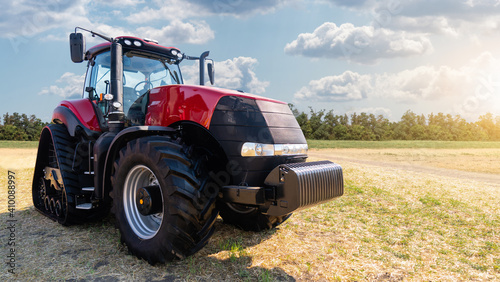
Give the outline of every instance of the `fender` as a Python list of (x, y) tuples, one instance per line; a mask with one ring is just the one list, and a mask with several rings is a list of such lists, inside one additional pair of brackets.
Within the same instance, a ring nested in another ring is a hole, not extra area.
[(52, 122), (59, 124), (64, 124), (66, 127), (71, 137), (75, 137), (77, 131), (82, 130), (87, 137), (92, 138), (97, 138), (100, 134), (100, 132), (92, 130), (83, 123), (81, 121), (69, 108), (62, 106), (57, 106), (53, 113)]
[(95, 137), (99, 135), (103, 131), (100, 122), (99, 117), (92, 103), (89, 99), (78, 99), (80, 100), (63, 101), (57, 106), (52, 115), (52, 120), (56, 123), (65, 124), (71, 136), (74, 137), (78, 126), (82, 128), (87, 135)]
[(158, 135), (160, 136), (171, 135), (177, 133), (175, 129), (170, 127), (152, 126), (136, 126), (124, 129), (117, 134), (109, 131), (101, 135), (94, 145), (94, 173), (95, 195), (101, 199), (109, 200), (109, 193), (112, 189), (111, 176), (113, 164), (122, 148), (131, 140), (146, 136)]

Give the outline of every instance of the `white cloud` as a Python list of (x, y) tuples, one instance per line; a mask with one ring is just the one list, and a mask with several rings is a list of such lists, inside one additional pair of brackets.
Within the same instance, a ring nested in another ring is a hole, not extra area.
[(397, 103), (411, 103), (415, 104), (430, 101), (437, 103), (445, 101), (447, 107), (454, 107), (463, 111), (477, 111), (482, 109), (494, 100), (500, 98), (500, 60), (496, 60), (490, 53), (484, 53), (462, 67), (454, 68), (447, 66), (421, 66), (395, 73), (388, 73), (364, 75), (349, 71), (337, 76), (329, 76), (316, 80), (311, 81), (308, 86), (303, 87), (295, 93), (294, 98), (297, 101), (321, 102), (336, 101), (377, 100), (385, 100)]
[[(106, 24), (96, 23), (92, 23), (82, 27), (99, 33), (106, 36), (113, 37), (128, 35), (133, 36), (138, 36), (136, 32), (129, 30), (125, 28), (112, 26)], [(41, 37), (40, 40), (48, 42), (56, 41), (60, 41), (67, 42), (69, 38), (69, 31), (74, 32), (74, 28), (70, 30), (58, 31), (45, 35), (42, 39)], [(88, 48), (94, 45), (98, 44), (103, 43), (103, 39), (97, 36), (93, 37), (88, 33), (83, 31), (83, 35), (85, 36), (86, 47)], [(77, 32), (82, 32), (81, 30), (77, 30)]]
[(272, 12), (284, 5), (285, 2), (293, 2), (295, 1), (275, 0), (260, 0), (254, 1), (232, 0), (216, 0), (212, 1), (198, 0), (157, 0), (152, 3), (138, 12), (132, 14), (125, 19), (132, 23), (145, 23), (157, 20), (183, 20), (189, 18), (195, 18), (211, 16), (230, 16), (237, 17), (248, 16), (259, 13), (264, 14)]
[(497, 13), (500, 9), (500, 2), (496, 0), (442, 0), (438, 1), (432, 0), (409, 0), (403, 1), (399, 0), (389, 1), (363, 0), (327, 0), (336, 5), (354, 8), (360, 10), (365, 10), (378, 12), (387, 11), (395, 15), (399, 14), (412, 17), (427, 16), (455, 16), (480, 17), (486, 15), (491, 15)]
[(226, 60), (215, 64), (217, 73), (216, 78), (216, 85), (224, 88), (237, 89), (257, 94), (265, 93), (265, 88), (269, 86), (269, 82), (259, 80), (254, 70), (258, 63), (257, 59), (249, 57), (238, 57)]
[(84, 78), (85, 80), (85, 75), (77, 75), (73, 73), (66, 72), (57, 80), (55, 85), (50, 85), (52, 86), (42, 88), (38, 95), (54, 95), (62, 97), (64, 99), (68, 99), (77, 98), (81, 97), (82, 93)]
[(132, 13), (125, 18), (129, 22), (137, 24), (145, 23), (157, 20), (167, 21), (178, 20), (182, 20), (184, 19), (199, 16), (197, 17), (202, 17), (208, 14), (202, 10), (196, 5), (193, 4), (188, 1), (176, 0), (167, 0), (165, 1), (154, 1), (139, 11)]
[(481, 30), (497, 30), (500, 17), (500, 2), (496, 0), (469, 0), (465, 1), (447, 0), (442, 0), (438, 1), (432, 0), (383, 1), (365, 0), (347, 1), (349, 0), (328, 0), (338, 6), (348, 7), (370, 15), (372, 18), (374, 26), (397, 30), (414, 31), (437, 34), (451, 34), (455, 36), (461, 33), (474, 34)]
[[(114, 37), (126, 35), (130, 35), (134, 36), (136, 32), (133, 32), (127, 29), (121, 27), (117, 27), (105, 24), (96, 24), (93, 31), (97, 32), (110, 37)], [(93, 41), (99, 42), (103, 42), (101, 38), (97, 38), (90, 36), (86, 36), (88, 40), (93, 38), (97, 39)]]
[(358, 7), (363, 6), (367, 4), (367, 2), (371, 2), (367, 0), (329, 0), (329, 2), (331, 2), (339, 6), (352, 7)]
[(384, 98), (401, 102), (417, 102), (427, 100), (436, 100), (448, 96), (454, 96), (458, 97), (467, 91), (472, 92), (472, 83), (468, 76), (468, 73), (461, 69), (455, 69), (445, 66), (438, 67), (430, 66), (420, 66), (416, 68), (395, 73), (388, 73), (368, 75), (362, 75), (349, 71), (347, 71), (338, 76), (330, 76), (311, 81), (308, 86), (300, 89), (294, 96), (296, 100), (329, 101), (348, 101), (359, 100), (367, 98)]
[(54, 28), (64, 26), (69, 27), (73, 27), (77, 25), (86, 25), (90, 23), (86, 16), (87, 12), (86, 6), (89, 0), (63, 1), (52, 0), (39, 2), (26, 0), (20, 0), (18, 1), (3, 1), (0, 11), (0, 17), (2, 20), (0, 23), (0, 37), (12, 38), (21, 37), (28, 38)]
[(151, 27), (141, 27), (136, 30), (137, 34), (144, 38), (149, 38), (157, 40), (160, 44), (164, 43), (173, 44), (187, 43), (194, 44), (203, 44), (215, 38), (214, 32), (205, 21), (190, 21), (186, 23), (174, 19), (169, 25), (165, 26), (160, 29), (156, 29)]
[(252, 1), (236, 0), (217, 0), (213, 1), (199, 0), (191, 0), (190, 2), (194, 4), (195, 3), (201, 6), (202, 9), (210, 11), (212, 14), (221, 16), (233, 16), (237, 17), (242, 16), (246, 16), (256, 14), (265, 14), (273, 12), (277, 9), (285, 5), (291, 5), (296, 1), (286, 0), (256, 0)]
[(455, 37), (459, 35), (457, 27), (452, 20), (442, 16), (434, 17), (436, 16), (424, 16), (416, 18), (410, 17), (400, 16), (402, 17), (395, 17), (388, 26), (389, 26), (393, 29), (399, 30), (403, 30), (411, 32), (422, 32), (436, 34), (441, 34), (450, 35)]
[(388, 29), (380, 28), (376, 29), (371, 26), (366, 26), (356, 27), (349, 23), (338, 26), (334, 23), (326, 22), (314, 30), (314, 33), (301, 33), (298, 38), (285, 46), (285, 53), (292, 55), (301, 55), (311, 57), (317, 57), (343, 59), (364, 64), (372, 64), (383, 58), (406, 57), (414, 55), (421, 55), (432, 51), (433, 47), (429, 39), (426, 35), (403, 32), (400, 31), (396, 32)]
[(136, 6), (140, 4), (144, 4), (145, 2), (145, 0), (105, 0), (100, 1), (93, 1), (108, 6), (115, 7), (119, 8), (124, 6), (131, 7)]
[[(467, 21), (497, 14), (500, 10), (499, 2), (495, 0), (492, 1), (488, 0), (469, 0), (465, 1), (447, 0), (433, 1), (435, 0), (410, 0), (408, 1), (398, 1), (400, 8), (399, 10), (402, 15), (413, 17), (426, 16), (441, 16), (461, 18)], [(381, 2), (374, 2), (375, 8), (379, 10), (384, 8), (385, 4)]]
[(438, 100), (447, 97), (454, 97), (458, 98), (471, 90), (471, 82), (467, 73), (460, 69), (454, 69), (447, 66), (436, 67), (432, 66), (420, 66), (410, 70), (405, 70), (398, 73), (389, 74), (385, 73), (376, 75), (373, 87), (374, 96), (379, 97), (386, 98), (402, 102), (417, 103), (423, 101), (429, 101)]
[[(269, 82), (259, 80), (254, 70), (258, 63), (257, 59), (248, 57), (235, 57), (237, 58), (230, 59), (220, 62), (215, 62), (215, 86), (223, 88), (234, 89), (256, 94), (262, 94), (269, 85)], [(184, 66), (182, 70), (186, 84), (198, 84), (199, 80), (199, 64), (195, 64), (190, 66)]]
[[(135, 30), (103, 24), (96, 23), (88, 27), (92, 30), (110, 37), (125, 36), (135, 36), (141, 38), (148, 38), (156, 40), (161, 44), (173, 45), (185, 43), (196, 44), (203, 44), (215, 38), (214, 32), (206, 22), (202, 21), (190, 21), (186, 23), (179, 21), (174, 21), (169, 24), (158, 29), (151, 27), (139, 27)], [(93, 37), (88, 34), (85, 34), (86, 38), (87, 48), (95, 44), (102, 43), (102, 39), (98, 37)], [(68, 40), (67, 34), (62, 34), (58, 36), (48, 35), (44, 40), (60, 40), (64, 41)]]
[[(193, 20), (184, 23), (180, 20), (192, 17), (200, 17), (208, 14), (200, 10), (200, 4), (187, 2), (179, 0), (171, 0), (167, 2), (173, 5), (167, 5), (163, 2), (159, 1), (154, 2), (162, 8), (158, 9), (145, 7), (142, 11), (137, 12), (138, 7), (144, 6), (144, 0), (102, 1), (92, 3), (88, 0), (79, 0), (67, 2), (63, 2), (56, 0), (51, 0), (39, 3), (27, 0), (6, 2), (0, 11), (1, 20), (0, 25), (0, 37), (9, 38), (16, 53), (20, 46), (29, 43), (30, 38), (39, 34), (51, 32), (45, 36), (45, 40), (67, 40), (67, 32), (71, 30), (76, 26), (81, 26), (113, 37), (123, 35), (134, 35), (142, 38), (149, 37), (165, 42), (178, 44), (183, 43), (202, 44), (214, 38), (214, 32), (206, 22), (201, 20)], [(121, 8), (126, 7), (130, 14), (126, 14), (125, 10), (116, 9), (109, 13), (114, 14), (120, 14), (123, 18), (133, 22), (147, 22), (157, 18), (171, 23), (160, 28), (154, 27), (140, 27), (134, 29), (107, 24), (109, 19), (99, 14), (93, 16), (93, 20), (88, 19), (92, 10), (101, 11), (103, 7), (109, 7), (118, 3)], [(94, 43), (98, 41), (87, 35), (88, 43)]]
[(366, 97), (368, 93), (372, 90), (371, 79), (369, 75), (362, 75), (349, 71), (347, 71), (338, 76), (332, 76), (324, 77), (318, 80), (311, 81), (308, 86), (301, 88), (294, 96), (296, 100), (309, 101), (329, 102), (336, 101), (341, 101), (360, 100)]

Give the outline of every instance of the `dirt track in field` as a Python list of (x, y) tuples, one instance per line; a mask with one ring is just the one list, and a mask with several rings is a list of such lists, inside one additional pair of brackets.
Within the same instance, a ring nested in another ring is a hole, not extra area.
[[(408, 156), (408, 152), (415, 152), (415, 149), (391, 149), (383, 150), (361, 149), (313, 149), (308, 152), (310, 161), (325, 159), (341, 164), (346, 162), (352, 164), (359, 164), (363, 166), (372, 166), (381, 167), (388, 170), (421, 173), (450, 178), (473, 181), (483, 182), (491, 185), (500, 187), (500, 174), (494, 173), (498, 171), (500, 164), (497, 154), (480, 155), (483, 149), (475, 150), (443, 150), (436, 156), (429, 156), (427, 151), (422, 152), (420, 156)], [(456, 153), (461, 151), (466, 151), (466, 153)]]

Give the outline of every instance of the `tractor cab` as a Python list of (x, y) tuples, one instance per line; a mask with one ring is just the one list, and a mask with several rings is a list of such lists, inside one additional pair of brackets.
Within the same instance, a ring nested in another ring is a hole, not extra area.
[[(154, 40), (125, 36), (114, 38), (110, 38), (89, 30), (93, 36), (98, 36), (108, 41), (93, 47), (88, 50), (85, 49), (85, 39), (81, 33), (73, 33), (70, 37), (71, 57), (74, 62), (81, 62), (88, 59), (88, 66), (84, 88), (84, 98), (89, 98), (100, 110), (107, 122), (125, 125), (144, 125), (144, 118), (147, 100), (146, 94), (150, 90), (157, 87), (184, 83), (180, 72), (179, 63), (183, 60), (199, 60), (200, 74), (200, 85), (204, 85), (205, 60), (210, 52), (206, 51), (199, 57), (187, 56), (174, 47), (165, 47), (160, 45)], [(213, 85), (214, 70), (212, 61), (207, 64), (210, 81)], [(118, 126), (118, 130), (123, 126)]]
[[(139, 100), (151, 89), (156, 87), (183, 83), (182, 78), (178, 64), (178, 61), (160, 56), (156, 56), (131, 50), (130, 51), (124, 50), (122, 61), (123, 63), (123, 111), (128, 118), (128, 113), (133, 103)], [(111, 94), (109, 85), (110, 79), (110, 51), (105, 51), (91, 58), (87, 72), (85, 84), (85, 91), (84, 96), (88, 95), (88, 98), (98, 105), (102, 112), (106, 114), (108, 110), (108, 101), (105, 96)]]
[[(180, 51), (175, 48), (168, 48), (160, 46), (153, 42), (131, 37), (121, 37), (117, 39), (123, 46), (122, 54), (123, 76), (122, 74), (123, 94), (123, 110), (126, 120), (135, 125), (141, 125), (137, 118), (137, 111), (143, 111), (141, 106), (144, 100), (145, 94), (151, 89), (156, 87), (183, 83), (179, 65), (182, 58)], [(86, 77), (84, 89), (85, 89), (84, 98), (88, 98), (96, 104), (105, 116), (109, 113), (110, 103), (113, 99), (113, 95), (110, 91), (111, 53), (110, 49), (111, 43), (104, 43), (88, 50), (86, 56), (89, 62)]]

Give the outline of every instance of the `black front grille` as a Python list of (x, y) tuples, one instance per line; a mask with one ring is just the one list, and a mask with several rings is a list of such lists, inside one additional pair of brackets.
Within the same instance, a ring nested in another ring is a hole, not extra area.
[(238, 169), (231, 172), (232, 185), (262, 186), (266, 177), (273, 168), (283, 163), (302, 162), (306, 159), (306, 155), (296, 156), (241, 157), (241, 146), (246, 142), (251, 142), (267, 144), (306, 144), (306, 140), (294, 116), (287, 104), (280, 103), (236, 96), (225, 96), (220, 99), (214, 111), (209, 129), (215, 139), (219, 142), (232, 166)]

